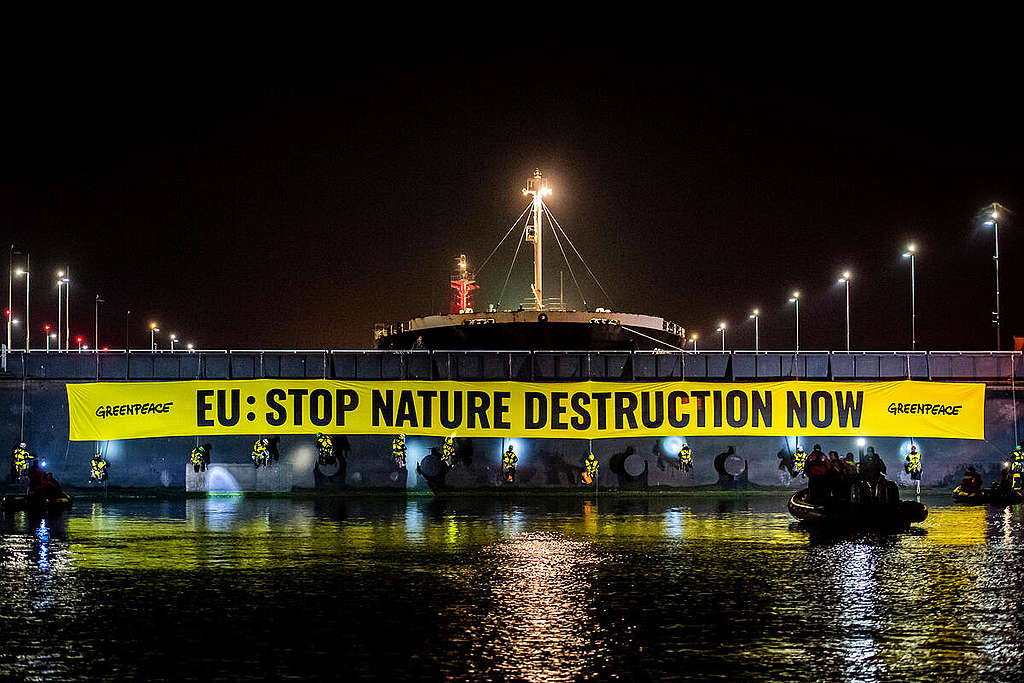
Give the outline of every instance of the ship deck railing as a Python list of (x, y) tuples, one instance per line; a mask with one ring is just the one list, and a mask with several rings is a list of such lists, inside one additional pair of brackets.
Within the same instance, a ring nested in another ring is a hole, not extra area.
[(283, 379), (513, 381), (770, 381), (774, 380), (871, 381), (907, 379), (938, 381), (982, 381), (991, 385), (1014, 384), (1024, 379), (1024, 360), (1020, 351), (779, 351), (771, 350), (631, 351), (413, 350), (291, 349), (115, 350), (52, 351), (38, 350), (3, 351), (1, 372), (4, 379), (87, 381), (147, 381), (278, 378)]

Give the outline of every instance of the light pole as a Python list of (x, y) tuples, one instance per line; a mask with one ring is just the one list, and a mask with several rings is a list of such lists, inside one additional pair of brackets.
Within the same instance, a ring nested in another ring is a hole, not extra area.
[(24, 270), (19, 268), (16, 272), (17, 276), (25, 275), (26, 287), (26, 308), (25, 321), (26, 325), (25, 342), (25, 350), (27, 353), (30, 349), (30, 311), (29, 307), (30, 301), (30, 256), (26, 253), (26, 264)]
[(151, 351), (156, 351), (155, 338), (155, 333), (160, 331), (155, 322), (150, 322), (151, 338)]
[(186, 350), (187, 349), (189, 353), (192, 353), (194, 347), (192, 343), (188, 343), (186, 346)]
[(59, 352), (61, 349), (60, 337), (63, 311), (62, 300), (62, 286), (69, 281), (64, 275), (64, 271), (59, 271), (57, 283), (58, 289), (57, 314), (58, 312), (57, 320), (58, 324), (56, 333), (57, 337), (57, 351)]
[(999, 250), (998, 231), (1001, 214), (1005, 211), (1005, 207), (997, 203), (992, 203), (986, 210), (988, 213), (988, 217), (984, 222), (985, 226), (994, 228), (995, 251), (994, 251), (995, 279), (995, 308), (993, 321), (996, 327), (996, 332), (997, 350), (1001, 350), (1000, 291), (999, 262)]
[(696, 353), (698, 349), (697, 347), (698, 339), (698, 334), (696, 333), (692, 333), (694, 334), (691, 334), (690, 340), (693, 344), (693, 351)]
[(726, 323), (721, 321), (716, 331), (721, 334), (722, 350), (723, 354), (725, 351), (725, 337)]
[(755, 353), (759, 351), (759, 309), (754, 309), (750, 315), (749, 318), (754, 320), (755, 328)]
[(795, 333), (795, 351), (799, 353), (799, 303), (800, 295), (799, 291), (794, 291), (792, 295), (789, 299), (789, 302), (795, 304), (795, 318), (796, 322)]
[(902, 257), (910, 260), (911, 286), (911, 322), (912, 350), (916, 350), (916, 304), (915, 281), (915, 270), (916, 248), (916, 244), (910, 244), (902, 255)]
[(98, 293), (95, 297), (94, 328), (94, 347), (96, 352), (99, 353), (100, 346), (98, 332), (98, 307), (100, 303), (105, 303), (105, 301), (101, 299)]
[(11, 323), (13, 304), (13, 256), (15, 252), (14, 244), (12, 243), (9, 250), (9, 281), (8, 296), (7, 317), (6, 323), (7, 329), (7, 348), (10, 349), (12, 340), (12, 323)]
[(129, 308), (126, 313), (125, 341), (125, 350), (127, 353), (130, 349), (129, 336), (130, 327), (129, 327), (131, 311)]
[(69, 351), (70, 347), (70, 289), (69, 268), (68, 270), (68, 277), (63, 278), (66, 284), (65, 297), (65, 351)]
[(173, 354), (175, 343), (180, 340), (178, 340), (176, 334), (171, 334), (170, 337), (170, 349)]
[(50, 329), (51, 329), (49, 324), (44, 324), (44, 334), (46, 338), (46, 351), (49, 352), (50, 350)]
[(84, 338), (80, 336), (76, 336), (76, 341), (78, 348), (78, 352), (81, 353), (82, 349), (83, 339)]
[(846, 270), (839, 279), (838, 282), (845, 285), (846, 311), (846, 348), (848, 352), (851, 350), (850, 339), (850, 287), (851, 273)]

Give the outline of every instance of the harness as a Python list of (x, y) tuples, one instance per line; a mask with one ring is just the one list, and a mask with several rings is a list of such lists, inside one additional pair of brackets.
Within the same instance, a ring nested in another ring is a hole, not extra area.
[(192, 450), (190, 456), (190, 460), (191, 464), (196, 465), (200, 465), (204, 462), (205, 456), (205, 450), (201, 447), (197, 447)]
[(16, 447), (13, 452), (13, 463), (17, 476), (21, 476), (28, 468), (29, 462), (34, 458), (27, 450), (20, 447)]
[(693, 464), (692, 455), (692, 450), (688, 446), (684, 446), (678, 453), (678, 459), (680, 464), (684, 466), (688, 466)]
[(263, 464), (267, 464), (269, 461), (269, 451), (266, 446), (262, 442), (262, 440), (257, 440), (254, 445), (251, 456), (254, 463), (257, 467)]
[(106, 477), (106, 471), (108, 464), (104, 459), (93, 459), (91, 462), (91, 473), (95, 479), (102, 479)]
[(407, 448), (405, 440), (400, 436), (393, 440), (392, 448), (393, 460), (396, 466), (401, 469), (406, 467), (406, 460)]
[(804, 472), (805, 463), (807, 458), (807, 454), (801, 448), (797, 448), (794, 454), (794, 470), (797, 474)]
[(506, 469), (511, 469), (515, 467), (518, 461), (518, 457), (513, 450), (509, 449), (503, 455), (503, 464)]
[(443, 444), (442, 453), (442, 458), (447, 465), (451, 466), (454, 459), (455, 453), (454, 440), (450, 437), (446, 437)]

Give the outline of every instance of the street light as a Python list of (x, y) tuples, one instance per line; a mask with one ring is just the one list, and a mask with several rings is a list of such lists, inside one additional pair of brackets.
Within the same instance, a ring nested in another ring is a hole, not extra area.
[(850, 289), (851, 273), (847, 271), (842, 274), (837, 283), (845, 285), (846, 309), (846, 346), (848, 353), (851, 349), (850, 340)]
[(186, 348), (190, 353), (192, 352), (194, 347), (192, 343), (188, 343), (186, 346)]
[(59, 271), (58, 274), (57, 284), (58, 290), (57, 313), (58, 313), (57, 320), (58, 323), (56, 332), (57, 338), (57, 352), (61, 350), (60, 336), (63, 312), (62, 297), (62, 286), (69, 283), (69, 279), (65, 275), (64, 271)]
[(725, 351), (725, 338), (726, 322), (720, 322), (718, 327), (716, 331), (721, 334), (722, 350), (723, 354)]
[(78, 346), (78, 352), (81, 354), (83, 341), (84, 341), (82, 336), (76, 336), (76, 342)]
[(97, 353), (100, 349), (98, 330), (98, 307), (100, 303), (106, 303), (98, 294), (95, 297), (94, 328), (94, 334), (95, 346)]
[(150, 325), (151, 335), (151, 351), (156, 351), (155, 340), (155, 333), (160, 331), (158, 327), (157, 328), (157, 323), (151, 321)]
[(796, 320), (795, 349), (798, 354), (799, 350), (799, 303), (800, 295), (799, 291), (794, 291), (792, 295), (789, 299), (789, 302), (795, 305)]
[(50, 332), (51, 326), (48, 324), (44, 324), (43, 328), (44, 332), (44, 336), (46, 337), (46, 351), (49, 352), (50, 350), (50, 340), (51, 336)]
[(755, 353), (759, 351), (759, 309), (754, 309), (750, 315), (749, 318), (754, 320), (755, 326)]
[(1007, 209), (998, 203), (994, 203), (985, 209), (987, 213), (987, 218), (983, 223), (984, 226), (994, 228), (995, 251), (994, 251), (995, 279), (995, 311), (993, 312), (996, 329), (997, 350), (1001, 350), (1000, 291), (999, 262), (999, 244), (998, 237), (999, 221)]
[(915, 281), (915, 270), (916, 248), (916, 244), (910, 244), (902, 255), (903, 259), (909, 259), (911, 270), (911, 319), (912, 350), (916, 350), (916, 304)]
[(30, 348), (30, 312), (29, 308), (30, 298), (30, 255), (26, 254), (26, 262), (25, 269), (18, 268), (15, 274), (18, 276), (25, 275), (26, 287), (26, 309), (25, 320), (26, 324), (25, 351), (28, 352)]
[(171, 334), (170, 337), (170, 346), (171, 352), (173, 352), (175, 343), (178, 341), (176, 334)]
[(690, 341), (692, 341), (693, 345), (693, 352), (697, 352), (698, 348), (697, 350), (698, 335), (697, 333), (693, 333), (692, 335), (691, 333)]

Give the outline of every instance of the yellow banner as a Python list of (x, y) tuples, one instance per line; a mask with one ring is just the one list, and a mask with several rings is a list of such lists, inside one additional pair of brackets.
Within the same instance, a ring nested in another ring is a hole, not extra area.
[(71, 440), (100, 440), (200, 435), (306, 434), (315, 433), (440, 435), (534, 438), (595, 438), (678, 435), (689, 436), (876, 436), (984, 439), (985, 384), (978, 383), (939, 383), (912, 381), (861, 383), (791, 381), (771, 383), (718, 383), (684, 382), (642, 383), (582, 382), (574, 383), (280, 380), (202, 381), (67, 384)]

